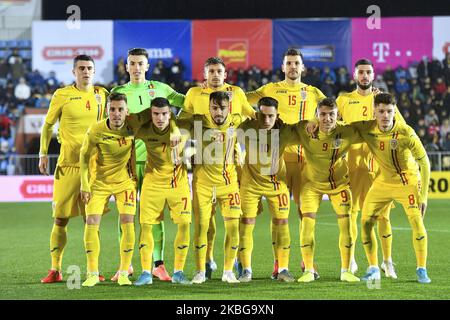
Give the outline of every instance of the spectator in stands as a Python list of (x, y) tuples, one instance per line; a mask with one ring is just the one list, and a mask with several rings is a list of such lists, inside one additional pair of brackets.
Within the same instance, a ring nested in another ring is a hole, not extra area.
[(401, 77), (398, 81), (395, 86), (395, 90), (400, 94), (404, 92), (409, 92), (410, 88), (408, 82), (407, 82), (405, 77)]
[(247, 75), (243, 69), (241, 68), (239, 68), (237, 74), (237, 85), (243, 88), (247, 87), (246, 86), (245, 84), (247, 81)]
[(52, 92), (56, 91), (59, 87), (60, 84), (56, 77), (56, 75), (54, 71), (50, 71), (49, 74), (49, 75), (45, 80), (46, 85), (49, 91), (50, 90)]
[(410, 77), (406, 69), (401, 66), (402, 65), (398, 66), (395, 72), (396, 81), (398, 82), (402, 78), (409, 79)]
[(396, 80), (395, 73), (391, 66), (389, 65), (387, 65), (387, 66), (383, 73), (383, 78), (389, 88), (393, 88), (395, 86)]
[(442, 121), (442, 124), (440, 128), (440, 134), (443, 140), (445, 138), (450, 131), (450, 119), (448, 118), (447, 118)]
[(420, 62), (417, 67), (418, 77), (422, 80), (429, 77), (429, 64), (428, 57), (426, 56), (424, 56)]
[(425, 95), (422, 93), (421, 88), (419, 84), (416, 79), (412, 79), (411, 84), (412, 89), (411, 94), (411, 98), (413, 101), (417, 99), (422, 102), (423, 101), (425, 101)]
[(435, 133), (431, 138), (429, 142), (425, 145), (425, 149), (428, 151), (434, 152), (439, 151), (441, 150), (439, 140), (439, 134), (437, 133)]
[(151, 77), (152, 80), (159, 81), (165, 83), (166, 83), (167, 79), (167, 68), (166, 68), (163, 60), (158, 60), (154, 68), (153, 69)]
[(334, 71), (332, 70), (327, 66), (325, 66), (320, 77), (320, 81), (323, 83), (326, 82), (327, 79), (330, 80), (333, 85), (335, 84), (337, 79), (336, 80), (336, 75)]
[(261, 78), (261, 84), (264, 85), (271, 81), (271, 70), (266, 69), (262, 71)]
[(226, 82), (230, 84), (235, 85), (237, 81), (237, 74), (236, 70), (232, 69), (229, 69), (227, 73), (227, 75)]
[(450, 52), (447, 52), (445, 57), (442, 62), (443, 64), (443, 66), (444, 78), (447, 86), (450, 87)]
[(444, 96), (443, 99), (443, 109), (446, 110), (447, 114), (450, 114), (450, 85), (447, 89), (447, 91)]
[(389, 91), (388, 88), (387, 83), (383, 80), (383, 76), (381, 75), (377, 75), (376, 78), (373, 83), (373, 87), (377, 88), (381, 91), (383, 92), (387, 92)]
[(438, 77), (440, 78), (437, 78), (436, 82), (433, 87), (433, 89), (436, 94), (436, 95), (439, 99), (442, 98), (442, 97), (447, 90), (447, 87), (445, 83), (444, 82), (442, 77)]
[(31, 96), (31, 90), (30, 86), (26, 83), (25, 78), (23, 78), (23, 77), (19, 79), (19, 82), (16, 86), (14, 92), (15, 97), (19, 103), (20, 103), (24, 104)]
[(180, 59), (176, 57), (173, 62), (169, 69), (169, 81), (170, 83), (174, 83), (176, 88), (179, 89), (183, 79), (184, 66)]
[(418, 74), (417, 69), (418, 63), (415, 61), (414, 61), (409, 65), (408, 70), (410, 77), (411, 80), (416, 80), (418, 78)]
[(115, 72), (115, 79), (119, 85), (127, 83), (129, 80), (129, 76), (126, 70), (126, 65), (125, 61), (123, 57), (122, 57), (119, 59), (114, 72)]
[(432, 83), (435, 83), (437, 79), (438, 78), (443, 75), (443, 68), (440, 61), (436, 58), (432, 58), (434, 59), (431, 61), (429, 70), (430, 76)]
[(448, 132), (445, 137), (445, 138), (442, 143), (441, 146), (442, 146), (442, 150), (445, 151), (450, 151), (450, 132)]
[(435, 122), (439, 123), (439, 119), (434, 109), (430, 109), (426, 115), (425, 115), (424, 119), (424, 123), (427, 127), (431, 125), (433, 121), (437, 121)]
[(397, 105), (401, 110), (405, 110), (407, 109), (409, 110), (411, 106), (411, 102), (409, 98), (407, 93), (406, 92), (402, 92), (404, 93), (401, 93), (399, 98), (398, 101)]
[(346, 91), (350, 78), (350, 76), (346, 67), (344, 66), (338, 69), (336, 84), (338, 87), (338, 91)]
[(41, 93), (44, 93), (46, 89), (46, 83), (44, 78), (41, 73), (37, 70), (34, 70), (29, 74), (27, 78), (26, 78), (31, 87), (35, 88), (37, 90)]
[(256, 83), (258, 89), (258, 85), (259, 83), (260, 85), (262, 76), (261, 75), (261, 70), (255, 65), (253, 65), (248, 72), (248, 81), (252, 80), (252, 84), (249, 86), (254, 87), (255, 83)]
[(11, 78), (14, 84), (17, 84), (20, 78), (24, 77), (26, 72), (26, 69), (22, 59), (17, 53), (17, 55), (13, 53), (13, 54), (9, 56), (8, 61), (10, 65)]
[(432, 137), (436, 134), (440, 135), (440, 131), (439, 122), (437, 120), (433, 120), (428, 127), (427, 134), (431, 137)]
[(431, 79), (430, 77), (426, 77), (422, 82), (422, 93), (426, 95), (429, 95), (431, 90), (432, 90)]
[(2, 58), (0, 58), (0, 89), (5, 89), (7, 84), (9, 72), (9, 66), (6, 60)]

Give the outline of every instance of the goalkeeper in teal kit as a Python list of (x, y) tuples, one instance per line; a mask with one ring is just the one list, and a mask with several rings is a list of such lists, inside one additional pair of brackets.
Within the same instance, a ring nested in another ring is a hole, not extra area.
[[(182, 107), (184, 102), (184, 95), (178, 93), (169, 86), (158, 81), (146, 80), (145, 75), (149, 68), (148, 58), (148, 54), (146, 50), (141, 48), (136, 48), (128, 51), (127, 63), (126, 68), (130, 76), (130, 82), (124, 85), (113, 88), (111, 92), (121, 93), (126, 94), (130, 113), (137, 113), (150, 107), (151, 101), (155, 98), (160, 97), (168, 99), (171, 105), (178, 107)], [(151, 273), (163, 281), (171, 281), (171, 278), (165, 268), (163, 261), (164, 241), (164, 221), (157, 225), (153, 225), (154, 248), (153, 253), (154, 268)], [(143, 140), (135, 140), (136, 158), (137, 190), (140, 193), (144, 175), (147, 156), (146, 148)], [(147, 272), (142, 273), (136, 284), (145, 284), (152, 275)], [(131, 264), (128, 271), (130, 275), (134, 272)], [(117, 273), (111, 280), (116, 282), (118, 275)]]

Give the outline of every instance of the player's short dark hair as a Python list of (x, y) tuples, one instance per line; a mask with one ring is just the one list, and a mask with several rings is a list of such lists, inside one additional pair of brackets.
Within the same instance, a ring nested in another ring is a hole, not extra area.
[(391, 104), (395, 105), (396, 104), (396, 100), (394, 96), (388, 93), (380, 93), (374, 96), (374, 105), (377, 106), (380, 104), (384, 104), (387, 105)]
[(74, 69), (78, 61), (91, 61), (95, 66), (95, 63), (92, 57), (88, 55), (78, 55), (74, 58), (73, 63)]
[(359, 59), (358, 62), (357, 60), (354, 66), (356, 68), (361, 65), (369, 65), (373, 67), (373, 64), (371, 60), (364, 58), (363, 59)]
[(125, 101), (126, 104), (127, 102), (127, 98), (126, 94), (114, 92), (108, 96), (107, 101), (109, 104), (112, 101)]
[(300, 56), (303, 63), (303, 56), (301, 52), (298, 48), (297, 48), (292, 47), (288, 48), (284, 54), (283, 58), (287, 56)]
[(331, 98), (324, 98), (318, 102), (317, 109), (324, 106), (333, 109), (337, 109), (337, 106), (335, 100)]
[(221, 102), (225, 100), (228, 104), (230, 100), (230, 98), (227, 92), (221, 91), (216, 91), (212, 93), (211, 92), (209, 101), (211, 102), (212, 101), (220, 105)]
[(170, 103), (166, 98), (160, 97), (156, 97), (158, 98), (154, 98), (151, 102), (151, 107), (155, 107), (159, 108), (170, 107)]
[(205, 62), (204, 66), (205, 68), (211, 65), (221, 64), (225, 69), (226, 67), (224, 61), (219, 57), (209, 57)]
[(260, 99), (257, 104), (258, 108), (262, 106), (262, 105), (272, 107), (276, 107), (274, 108), (278, 109), (278, 101), (275, 99), (271, 97), (264, 97)]
[(128, 56), (137, 56), (142, 55), (146, 57), (148, 59), (149, 56), (147, 50), (143, 48), (133, 48), (128, 50)]

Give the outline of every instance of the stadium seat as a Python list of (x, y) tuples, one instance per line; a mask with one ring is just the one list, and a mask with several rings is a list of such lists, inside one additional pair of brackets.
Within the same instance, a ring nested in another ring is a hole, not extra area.
[(18, 41), (16, 40), (8, 40), (6, 41), (7, 47), (11, 48), (15, 48), (18, 47)]
[(18, 40), (18, 42), (17, 46), (22, 49), (26, 49), (31, 48), (31, 40)]

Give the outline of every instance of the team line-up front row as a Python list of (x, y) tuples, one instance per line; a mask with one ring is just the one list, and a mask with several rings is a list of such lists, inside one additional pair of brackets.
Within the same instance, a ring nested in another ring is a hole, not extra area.
[[(236, 95), (228, 90), (220, 90), (197, 89), (202, 92), (189, 108), (188, 101), (178, 116), (171, 114), (170, 99), (155, 96), (137, 113), (129, 113), (129, 95), (114, 91), (107, 98), (107, 118), (91, 125), (87, 131), (64, 132), (60, 158), (55, 174), (55, 193), (78, 194), (80, 186), (86, 220), (84, 238), (87, 260), (87, 278), (83, 286), (94, 286), (101, 281), (98, 263), (100, 250), (99, 227), (103, 214), (111, 196), (115, 197), (121, 225), (120, 264), (117, 280), (120, 285), (130, 285), (129, 270), (135, 246), (134, 218), (137, 204), (137, 186), (140, 190), (139, 213), (140, 231), (139, 247), (142, 273), (135, 285), (152, 284), (152, 255), (154, 247), (153, 227), (161, 224), (166, 203), (177, 229), (174, 242), (174, 271), (171, 281), (180, 284), (203, 283), (207, 278), (207, 260), (208, 236), (215, 207), (219, 204), (225, 227), (224, 260), (222, 281), (232, 283), (252, 281), (253, 232), (262, 197), (266, 198), (272, 218), (273, 253), (277, 264), (277, 279), (290, 282), (295, 280), (289, 271), (290, 237), (288, 222), (290, 200), (288, 163), (284, 153), (296, 146), (306, 160), (297, 179), (302, 181), (296, 193), (301, 214), (300, 241), (304, 272), (298, 282), (311, 282), (319, 277), (314, 267), (315, 220), (323, 195), (328, 194), (338, 220), (341, 263), (340, 280), (348, 282), (360, 281), (351, 267), (356, 239), (351, 231), (356, 227), (352, 214), (352, 196), (347, 153), (355, 146), (365, 143), (379, 166), (372, 184), (365, 197), (361, 217), (362, 241), (369, 266), (363, 280), (381, 279), (374, 226), (382, 220), (389, 220), (388, 210), (394, 200), (402, 204), (411, 224), (417, 264), (416, 272), (420, 283), (430, 283), (426, 270), (427, 236), (423, 220), (426, 208), (428, 187), (430, 167), (427, 155), (414, 130), (403, 122), (396, 120), (395, 100), (390, 94), (380, 93), (373, 98), (373, 120), (359, 121), (348, 124), (338, 122), (338, 107), (333, 99), (323, 98), (314, 106), (316, 119), (308, 121), (302, 118), (288, 125), (280, 116), (282, 106), (275, 97), (265, 96), (258, 99), (256, 112), (248, 112), (248, 116), (233, 112)], [(189, 281), (183, 271), (190, 244), (191, 207), (194, 213), (194, 247), (196, 271)], [(148, 152), (141, 187), (137, 181), (135, 142), (140, 139)], [(51, 115), (52, 107), (47, 116), (42, 140), (51, 136), (51, 124), (59, 120), (64, 128), (63, 112), (85, 113), (86, 110), (56, 111)], [(188, 184), (187, 165), (190, 158), (185, 147), (187, 139), (193, 139), (196, 151), (193, 169), (192, 193)], [(95, 100), (85, 108), (102, 120), (102, 101), (107, 95), (94, 87)], [(66, 220), (56, 220), (50, 243), (64, 243)], [(63, 206), (68, 211), (82, 204), (72, 197), (72, 203), (57, 203), (63, 196), (54, 194), (54, 207)], [(41, 142), (41, 169), (47, 170), (45, 142)], [(74, 74), (80, 65), (93, 68), (93, 60), (75, 60)], [(48, 272), (55, 282), (63, 280), (60, 269)], [(196, 112), (196, 103), (207, 103), (208, 112)], [(52, 264), (61, 265), (62, 253), (52, 258)], [(244, 157), (238, 153), (240, 140), (245, 148)], [(78, 148), (70, 142), (80, 141), (80, 134), (83, 142)], [(91, 93), (80, 90), (75, 96)], [(242, 139), (241, 133), (253, 132)], [(238, 278), (233, 271), (234, 264), (238, 273)]]

